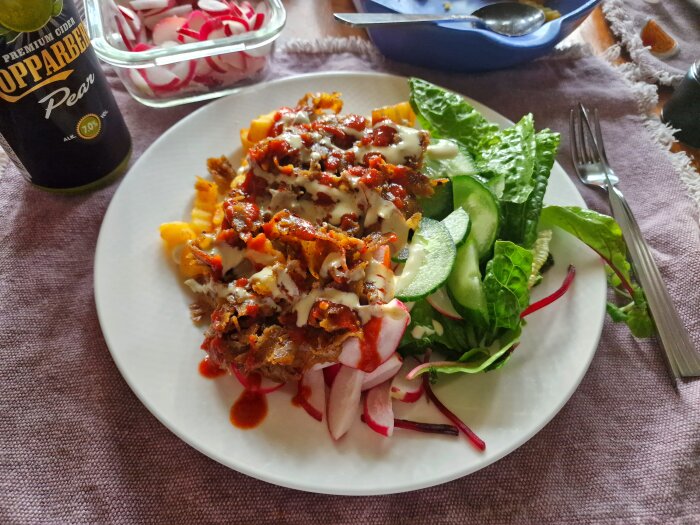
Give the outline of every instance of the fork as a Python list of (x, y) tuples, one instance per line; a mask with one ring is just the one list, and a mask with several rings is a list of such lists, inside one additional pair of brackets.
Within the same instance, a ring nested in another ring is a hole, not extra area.
[(617, 186), (619, 179), (611, 168), (606, 155), (597, 109), (591, 113), (579, 102), (578, 112), (572, 108), (570, 116), (571, 154), (575, 170), (582, 183), (606, 190), (613, 215), (620, 226), (633, 264), (634, 271), (645, 294), (666, 359), (666, 363), (673, 378), (700, 376), (700, 355), (695, 350), (675, 308), (648, 246), (643, 237), (638, 224), (622, 192)]

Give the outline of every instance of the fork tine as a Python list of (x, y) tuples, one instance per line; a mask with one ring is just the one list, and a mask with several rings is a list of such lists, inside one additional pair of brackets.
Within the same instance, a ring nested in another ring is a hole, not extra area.
[(583, 174), (579, 171), (579, 166), (581, 163), (580, 153), (578, 141), (579, 141), (579, 137), (576, 131), (576, 121), (574, 109), (571, 109), (569, 122), (570, 132), (570, 151), (573, 167), (578, 177), (583, 181)]
[(595, 134), (595, 139), (597, 144), (604, 163), (607, 165), (609, 165), (604, 145), (604, 142), (598, 114), (598, 110), (596, 107), (593, 111), (593, 122)]
[(582, 105), (579, 103), (578, 127), (578, 131), (579, 149), (580, 149), (582, 162), (587, 163), (587, 164), (592, 162), (588, 146), (586, 139), (586, 134), (584, 128), (584, 114), (582, 109)]
[(599, 146), (594, 136), (589, 116), (589, 112), (583, 104), (579, 103), (581, 118), (581, 128), (582, 140), (586, 146), (586, 151), (589, 163), (601, 163), (601, 156)]

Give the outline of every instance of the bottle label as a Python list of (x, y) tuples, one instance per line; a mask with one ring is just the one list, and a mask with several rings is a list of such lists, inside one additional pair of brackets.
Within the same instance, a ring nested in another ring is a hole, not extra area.
[(107, 175), (122, 164), (130, 149), (130, 139), (126, 127), (90, 42), (89, 36), (71, 0), (0, 0), (0, 135), (7, 150), (22, 172), (29, 175), (31, 182), (43, 187), (57, 189), (83, 187)]
[[(50, 29), (35, 40), (25, 45), (16, 46), (13, 50), (7, 50), (0, 58), (0, 99), (10, 104), (17, 103), (35, 91), (66, 80), (76, 72), (70, 65), (90, 47), (90, 41), (83, 23), (72, 18), (62, 21), (60, 15), (51, 20), (59, 25)], [(77, 91), (72, 91), (66, 86), (59, 86), (37, 101), (44, 109), (44, 118), (48, 120), (55, 109), (65, 106), (72, 106), (86, 94), (94, 83), (94, 75), (90, 74), (82, 81)], [(18, 36), (13, 43), (17, 42)]]

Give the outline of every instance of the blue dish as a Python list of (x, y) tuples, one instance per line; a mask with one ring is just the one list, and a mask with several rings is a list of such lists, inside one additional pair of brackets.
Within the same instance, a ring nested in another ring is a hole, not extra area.
[[(431, 68), (473, 72), (505, 68), (536, 59), (550, 52), (554, 46), (571, 33), (589, 14), (600, 0), (548, 0), (545, 5), (559, 11), (562, 17), (547, 23), (535, 32), (521, 37), (506, 37), (465, 23), (437, 24), (385, 27), (368, 30), (370, 38), (384, 55), (395, 60)], [(444, 2), (440, 0), (353, 0), (358, 11), (378, 13), (389, 12), (412, 13), (444, 13)], [(450, 2), (452, 13), (470, 13), (491, 2), (480, 0), (456, 0)]]

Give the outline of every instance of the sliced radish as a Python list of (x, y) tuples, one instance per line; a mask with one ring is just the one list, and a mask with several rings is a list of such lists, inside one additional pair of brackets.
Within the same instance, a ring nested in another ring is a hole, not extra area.
[(222, 21), (226, 36), (232, 36), (242, 34), (248, 31), (249, 27), (246, 21), (241, 18), (235, 17), (232, 16), (229, 20), (228, 18)]
[(229, 1), (228, 3), (231, 13), (237, 16), (241, 17), (245, 16), (245, 15), (242, 9), (237, 5), (235, 1)]
[(139, 42), (141, 43), (136, 44), (133, 49), (134, 52), (141, 52), (149, 50), (153, 48), (154, 46), (144, 42)]
[(365, 335), (363, 341), (355, 337), (347, 339), (343, 344), (339, 360), (343, 364), (349, 367), (360, 368), (366, 372), (371, 372), (378, 366), (389, 358), (395, 351), (410, 320), (409, 312), (401, 301), (394, 299), (388, 303), (377, 307), (381, 315), (373, 317), (362, 327)]
[(326, 399), (324, 375), (321, 369), (317, 370), (310, 370), (305, 373), (299, 382), (297, 398), (299, 403), (310, 416), (321, 422), (326, 409)]
[(247, 18), (252, 18), (255, 14), (255, 10), (249, 2), (245, 1), (240, 3), (240, 8), (244, 14)]
[(263, 25), (265, 20), (265, 15), (262, 13), (256, 13), (252, 19), (251, 20), (251, 26), (252, 30), (256, 30), (260, 29)]
[(142, 28), (142, 24), (141, 20), (132, 9), (124, 6), (117, 6), (120, 12), (130, 26), (134, 33), (138, 33)]
[(406, 376), (416, 365), (406, 360), (399, 371), (394, 377), (391, 384), (391, 396), (399, 401), (411, 403), (415, 402), (422, 397), (424, 390), (422, 378), (416, 377), (410, 380)]
[(394, 424), (394, 416), (390, 393), (391, 381), (386, 381), (369, 390), (365, 396), (363, 413), (365, 421), (370, 428), (376, 432), (384, 436), (389, 437), (393, 434)]
[(194, 10), (188, 15), (186, 25), (187, 28), (197, 32), (199, 32), (204, 23), (209, 19), (209, 15), (200, 10)]
[(457, 320), (461, 320), (463, 319), (454, 307), (445, 288), (441, 287), (435, 292), (427, 297), (428, 303), (439, 312), (449, 318)]
[(129, 51), (133, 51), (136, 41), (136, 37), (133, 32), (128, 23), (125, 22), (122, 17), (115, 16), (115, 20), (119, 34), (125, 46)]
[(394, 378), (401, 368), (403, 363), (401, 357), (395, 352), (390, 358), (380, 365), (373, 371), (371, 373), (367, 373), (363, 381), (362, 390), (364, 391), (370, 389), (379, 384)]
[(215, 15), (229, 13), (230, 11), (229, 5), (223, 2), (216, 0), (198, 0), (197, 5), (200, 9), (208, 13)]
[(131, 81), (135, 88), (140, 92), (145, 95), (153, 97), (154, 93), (150, 86), (149, 86), (140, 70), (134, 69), (133, 68), (128, 70)]
[(168, 0), (131, 0), (130, 4), (134, 10), (138, 10), (161, 9), (167, 8), (169, 4)]
[(168, 68), (156, 66), (143, 70), (139, 70), (150, 87), (155, 91), (171, 91), (177, 89), (181, 82), (181, 79)]
[(327, 407), (327, 418), (329, 431), (334, 440), (338, 440), (349, 430), (357, 415), (357, 410), (361, 396), (361, 390), (364, 372), (350, 367), (341, 367), (331, 387)]
[(158, 22), (165, 18), (173, 16), (186, 17), (192, 12), (192, 7), (189, 5), (183, 5), (169, 8), (159, 13), (144, 17), (143, 23), (149, 30), (153, 30)]
[(331, 387), (342, 365), (340, 363), (336, 363), (328, 367), (323, 368), (324, 378), (325, 382), (327, 386)]
[(159, 45), (169, 41), (175, 41), (179, 35), (178, 30), (186, 23), (186, 19), (182, 17), (172, 16), (160, 20), (154, 27), (152, 33), (152, 40), (155, 45)]
[(225, 74), (227, 71), (224, 65), (220, 63), (220, 61), (214, 57), (205, 57), (205, 61), (212, 71), (218, 73)]
[(199, 41), (199, 32), (185, 27), (181, 27), (177, 32), (178, 33), (177, 37), (177, 41), (181, 43), (190, 43), (194, 42)]
[(230, 71), (232, 69), (241, 70), (241, 71), (246, 69), (246, 61), (242, 53), (238, 52), (228, 53), (212, 57), (221, 64), (226, 71)]

